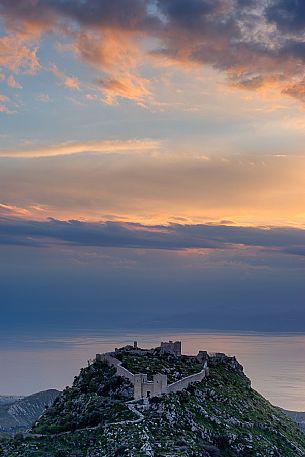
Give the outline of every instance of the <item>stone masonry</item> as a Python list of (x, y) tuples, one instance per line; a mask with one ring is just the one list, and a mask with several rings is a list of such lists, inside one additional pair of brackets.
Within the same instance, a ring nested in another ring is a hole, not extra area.
[[(141, 373), (134, 374), (127, 370), (118, 359), (114, 357), (112, 353), (96, 354), (96, 361), (105, 361), (116, 368), (117, 375), (121, 376), (129, 380), (134, 385), (134, 400), (138, 400), (153, 397), (157, 397), (172, 392), (177, 392), (188, 387), (191, 384), (195, 382), (202, 381), (208, 374), (206, 351), (200, 351), (197, 357), (200, 362), (202, 362), (203, 367), (200, 372), (183, 378), (171, 384), (167, 384), (167, 375), (158, 373), (153, 376), (153, 381), (149, 381), (147, 378), (147, 374)], [(176, 342), (174, 343), (170, 341), (169, 343), (161, 343), (161, 353), (170, 353), (177, 356), (181, 356), (181, 342)], [(135, 343), (133, 348), (137, 347)]]
[(181, 341), (175, 341), (177, 342), (170, 341), (168, 342), (161, 342), (160, 350), (161, 354), (168, 353), (174, 355), (178, 357), (181, 356)]

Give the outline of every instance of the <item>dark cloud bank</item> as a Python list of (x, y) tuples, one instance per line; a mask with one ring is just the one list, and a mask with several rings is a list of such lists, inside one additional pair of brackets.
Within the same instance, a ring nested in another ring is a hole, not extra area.
[[(195, 225), (147, 226), (114, 222), (96, 223), (51, 220), (43, 222), (8, 218), (2, 218), (0, 226), (0, 253), (2, 261), (0, 267), (1, 313), (0, 330), (6, 331), (20, 327), (24, 331), (50, 330), (63, 332), (67, 329), (80, 328), (101, 329), (110, 328), (170, 328), (277, 331), (304, 331), (305, 314), (304, 305), (305, 288), (303, 256), (305, 252), (305, 231), (300, 229), (282, 228), (257, 228), (216, 225)], [(194, 248), (207, 248), (208, 254), (220, 253), (220, 258), (191, 256), (183, 250)], [(251, 264), (237, 254), (245, 246), (251, 250)]]
[(77, 220), (63, 221), (52, 219), (45, 221), (35, 221), (19, 219), (1, 218), (0, 223), (0, 243), (44, 247), (50, 246), (56, 242), (79, 246), (87, 246), (117, 248), (161, 249), (168, 250), (203, 249), (220, 249), (250, 247), (256, 247), (283, 253), (290, 253), (305, 256), (305, 230), (294, 228), (260, 227), (243, 227), (211, 224), (183, 225), (178, 224), (147, 226), (136, 223), (105, 222), (101, 223), (89, 222), (82, 222)]

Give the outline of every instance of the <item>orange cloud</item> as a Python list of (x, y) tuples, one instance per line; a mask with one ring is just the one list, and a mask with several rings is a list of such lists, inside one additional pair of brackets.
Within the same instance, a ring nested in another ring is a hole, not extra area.
[(0, 66), (9, 70), (14, 73), (26, 73), (31, 74), (35, 74), (40, 67), (37, 57), (37, 47), (31, 47), (27, 41), (22, 35), (8, 35), (0, 38)]
[(23, 208), (18, 207), (13, 205), (9, 205), (0, 203), (0, 216), (5, 217), (24, 216), (29, 216), (30, 214), (31, 213), (27, 210)]
[[(93, 67), (98, 73), (94, 79), (100, 82), (98, 87), (104, 94), (106, 103), (114, 103), (117, 97), (130, 99), (141, 103), (152, 99), (151, 86), (142, 73), (143, 62), (158, 66), (162, 62), (174, 62), (179, 66), (209, 66), (227, 76), (230, 84), (237, 88), (259, 91), (276, 88), (280, 93), (304, 100), (302, 91), (304, 72), (304, 44), (301, 32), (296, 28), (294, 36), (282, 26), (286, 16), (279, 21), (273, 10), (277, 1), (243, 2), (222, 0), (214, 1), (181, 0), (177, 2), (169, 0), (156, 0), (154, 10), (148, 0), (124, 0), (108, 2), (95, 2), (88, 0), (80, 2), (64, 2), (57, 0), (50, 2), (38, 2), (27, 0), (20, 2), (0, 1), (1, 17), (8, 34), (0, 39), (0, 65), (14, 73), (34, 73), (40, 68), (36, 53), (40, 38), (51, 31), (61, 37), (70, 39), (70, 43), (57, 47), (72, 51), (77, 58)], [(53, 65), (50, 70), (70, 89), (78, 90), (81, 84), (76, 77), (66, 76)], [(17, 87), (11, 79), (11, 86)], [(293, 16), (298, 11), (291, 11)]]
[(127, 141), (114, 140), (96, 141), (80, 143), (68, 142), (46, 147), (15, 150), (0, 150), (0, 157), (25, 157), (29, 158), (42, 157), (50, 157), (86, 153), (85, 152), (106, 154), (111, 153), (117, 153), (149, 151), (159, 149), (161, 143), (153, 140), (145, 139), (143, 140), (125, 140)]
[(119, 97), (144, 103), (146, 97), (150, 97), (151, 94), (147, 87), (147, 80), (139, 77), (135, 78), (130, 75), (126, 75), (120, 80), (113, 79), (101, 80), (103, 79), (98, 80), (98, 84), (105, 96), (105, 100), (107, 104), (113, 104), (115, 100)]
[(70, 89), (75, 90), (79, 90), (80, 88), (80, 84), (78, 79), (74, 77), (68, 76), (59, 70), (55, 64), (50, 65), (50, 71), (60, 80), (61, 80), (64, 86)]
[[(234, 221), (239, 224), (260, 225), (266, 224), (303, 226), (305, 219), (305, 193), (304, 189), (305, 169), (305, 156), (282, 157), (259, 154), (228, 157), (225, 162), (221, 158), (211, 156), (209, 160), (201, 160), (190, 155), (182, 157), (178, 155), (174, 157), (167, 154), (162, 144), (162, 154), (155, 154), (158, 144), (132, 141), (128, 143), (112, 142), (97, 145), (89, 144), (81, 145), (67, 144), (38, 151), (16, 151), (15, 157), (45, 157), (44, 160), (23, 160), (18, 164), (17, 159), (1, 161), (0, 172), (0, 195), (6, 195), (6, 201), (17, 206), (28, 208), (35, 202), (40, 206), (49, 208), (48, 215), (61, 218), (114, 219), (155, 224), (164, 223), (169, 221), (195, 223), (224, 220)], [(98, 149), (103, 152), (89, 155), (72, 153)], [(51, 157), (60, 154), (60, 160)], [(116, 153), (121, 154), (119, 161)], [(10, 156), (9, 152), (1, 155)], [(133, 153), (138, 148), (139, 153)]]
[(73, 51), (76, 56), (90, 65), (102, 73), (102, 77), (97, 79), (97, 85), (104, 94), (106, 103), (111, 104), (119, 97), (142, 102), (151, 97), (151, 93), (149, 89), (149, 81), (138, 74), (138, 69), (145, 57), (139, 46), (139, 40), (141, 40), (142, 34), (116, 30), (107, 29), (90, 32), (86, 31), (72, 35), (73, 39), (73, 43), (68, 48)]
[(12, 88), (18, 89), (22, 89), (22, 85), (16, 81), (13, 75), (11, 73), (7, 79), (7, 84)]
[(1, 94), (0, 95), (0, 112), (5, 113), (10, 113), (10, 111), (7, 105), (7, 104), (9, 101), (8, 97)]

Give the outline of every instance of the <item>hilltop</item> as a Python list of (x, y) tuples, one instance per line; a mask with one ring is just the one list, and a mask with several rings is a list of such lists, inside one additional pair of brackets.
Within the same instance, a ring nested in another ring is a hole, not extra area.
[[(10, 441), (2, 441), (0, 455), (19, 457), (112, 457), (125, 456), (210, 457), (221, 456), (264, 457), (268, 456), (287, 457), (305, 456), (305, 437), (288, 417), (252, 389), (250, 380), (245, 376), (242, 367), (234, 357), (227, 357), (223, 353), (206, 357), (210, 374), (199, 382), (193, 382), (179, 391), (133, 401), (133, 386), (131, 381), (117, 374), (117, 369), (104, 360), (96, 360), (81, 370), (80, 375), (75, 378), (72, 386), (64, 390), (33, 428), (32, 435)], [(195, 372), (201, 367), (197, 357), (180, 356), (152, 351), (142, 355), (123, 348), (117, 356), (125, 366), (137, 372), (139, 368), (143, 370), (145, 365), (150, 368), (149, 378), (161, 372), (172, 377), (170, 381)]]

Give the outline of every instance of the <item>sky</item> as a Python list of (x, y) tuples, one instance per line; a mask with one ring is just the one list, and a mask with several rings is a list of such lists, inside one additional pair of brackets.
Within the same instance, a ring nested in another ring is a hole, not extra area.
[(305, 332), (305, 150), (305, 3), (301, 0), (79, 0), (0, 0), (0, 330), (47, 328), (51, 331), (68, 328), (185, 328), (276, 332)]

